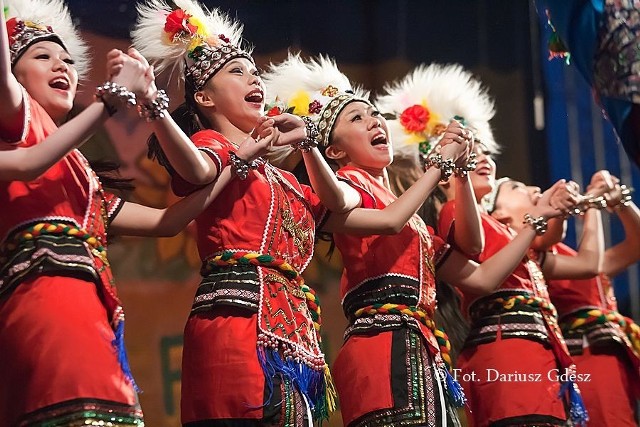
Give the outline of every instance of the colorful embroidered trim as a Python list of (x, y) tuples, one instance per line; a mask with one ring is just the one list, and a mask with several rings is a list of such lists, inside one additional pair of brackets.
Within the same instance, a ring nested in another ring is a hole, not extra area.
[[(83, 229), (70, 224), (64, 223), (43, 222), (32, 225), (16, 233), (3, 245), (2, 252), (10, 252), (16, 249), (22, 243), (36, 238), (41, 235), (67, 235), (78, 239), (88, 244), (92, 249), (93, 254), (100, 257), (106, 266), (108, 264), (106, 248), (101, 243), (98, 239)], [(2, 256), (0, 263), (7, 261)]]
[(634, 352), (640, 356), (640, 326), (634, 323), (632, 319), (624, 316), (615, 310), (597, 309), (585, 309), (572, 314), (561, 321), (563, 326), (572, 330), (597, 324), (601, 325), (610, 322), (618, 324), (627, 336), (632, 345)]
[(221, 254), (209, 259), (205, 267), (206, 271), (212, 271), (214, 266), (243, 265), (251, 265), (272, 268), (280, 271), (286, 277), (297, 282), (304, 294), (315, 329), (319, 332), (321, 325), (321, 313), (320, 302), (314, 290), (305, 284), (304, 280), (300, 274), (288, 263), (282, 259), (278, 259), (270, 255), (266, 255), (253, 252), (240, 252), (224, 251)]
[(462, 387), (451, 374), (452, 366), (452, 361), (450, 353), (451, 345), (447, 335), (443, 330), (437, 328), (432, 315), (417, 307), (400, 304), (386, 303), (381, 303), (363, 307), (355, 311), (355, 317), (370, 316), (377, 314), (393, 314), (406, 315), (419, 321), (429, 328), (435, 336), (439, 346), (442, 359), (445, 365), (445, 381), (448, 395), (455, 407), (459, 408), (464, 407), (466, 400)]

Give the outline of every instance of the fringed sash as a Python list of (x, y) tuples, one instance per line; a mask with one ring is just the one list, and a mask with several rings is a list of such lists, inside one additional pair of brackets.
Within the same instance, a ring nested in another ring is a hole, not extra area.
[(263, 369), (269, 395), (266, 402), (270, 400), (273, 389), (273, 377), (279, 374), (292, 381), (311, 405), (314, 419), (328, 419), (329, 414), (335, 410), (336, 393), (328, 366), (320, 349), (320, 336), (321, 314), (320, 303), (315, 293), (304, 281), (301, 275), (287, 262), (269, 255), (242, 251), (225, 251), (206, 261), (203, 271), (203, 275), (226, 266), (246, 266), (265, 267), (265, 270), (258, 270), (262, 286), (259, 297), (258, 312), (258, 326), (259, 330), (257, 346), (258, 356)]

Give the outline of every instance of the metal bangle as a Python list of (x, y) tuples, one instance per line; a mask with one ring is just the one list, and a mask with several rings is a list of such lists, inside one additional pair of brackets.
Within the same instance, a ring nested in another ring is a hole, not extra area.
[(138, 104), (138, 110), (140, 117), (144, 118), (148, 122), (155, 120), (159, 118), (164, 118), (168, 114), (167, 110), (169, 106), (169, 98), (167, 94), (164, 90), (161, 89), (157, 91), (156, 99), (150, 104)]
[(305, 122), (306, 134), (307, 135), (305, 139), (296, 143), (292, 144), (295, 149), (298, 149), (304, 152), (308, 152), (313, 148), (317, 147), (318, 143), (317, 140), (319, 136), (319, 132), (318, 127), (314, 121), (310, 117), (306, 116), (301, 116), (302, 120)]
[(476, 153), (471, 153), (469, 156), (465, 165), (460, 167), (456, 166), (454, 169), (454, 173), (456, 177), (462, 178), (466, 178), (469, 172), (474, 171), (477, 167), (477, 157)]
[(450, 178), (453, 173), (455, 166), (453, 159), (443, 159), (441, 154), (437, 153), (431, 155), (427, 158), (425, 163), (427, 168), (434, 167), (441, 170), (441, 181), (446, 181)]
[(523, 224), (531, 226), (535, 230), (536, 235), (540, 236), (545, 234), (547, 230), (548, 225), (548, 221), (542, 216), (535, 218), (528, 213), (527, 212), (524, 216)]
[(130, 91), (125, 87), (109, 81), (96, 87), (96, 90), (94, 95), (95, 99), (103, 103), (109, 115), (111, 116), (117, 112), (117, 107), (113, 105), (105, 100), (106, 97), (113, 97), (123, 103), (128, 107), (136, 106), (136, 97), (134, 93)]

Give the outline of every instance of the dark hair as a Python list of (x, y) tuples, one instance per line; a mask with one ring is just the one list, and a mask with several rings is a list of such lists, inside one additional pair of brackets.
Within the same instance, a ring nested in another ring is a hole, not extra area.
[(96, 160), (94, 161), (90, 161), (90, 166), (99, 178), (104, 188), (122, 191), (130, 191), (134, 190), (133, 179), (122, 178), (119, 174), (119, 170), (120, 166), (117, 162), (108, 160)]

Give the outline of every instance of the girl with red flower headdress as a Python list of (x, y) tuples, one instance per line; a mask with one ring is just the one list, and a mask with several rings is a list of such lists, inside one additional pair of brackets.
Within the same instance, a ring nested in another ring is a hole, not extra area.
[[(31, 425), (36, 426), (87, 425), (144, 426), (123, 343), (124, 314), (115, 289), (106, 252), (107, 234), (174, 235), (211, 200), (212, 184), (165, 211), (125, 202), (107, 191), (87, 161), (77, 149), (119, 107), (134, 103), (135, 99), (127, 87), (145, 94), (153, 80), (148, 67), (136, 61), (116, 66), (110, 80), (95, 91), (98, 100), (69, 122), (61, 125), (73, 103), (79, 78), (87, 67), (86, 47), (77, 34), (64, 4), (56, 0), (7, 1), (9, 21), (0, 28), (0, 91), (4, 96), (0, 112), (0, 203), (4, 207), (0, 217), (0, 376), (0, 426)], [(107, 175), (104, 182), (123, 185), (123, 181)], [(112, 51), (108, 59), (111, 64), (122, 52)]]

